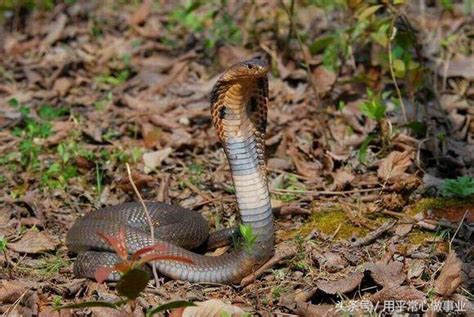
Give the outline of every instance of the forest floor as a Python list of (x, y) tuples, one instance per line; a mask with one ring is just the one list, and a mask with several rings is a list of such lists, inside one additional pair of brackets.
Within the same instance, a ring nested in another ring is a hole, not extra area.
[[(38, 1), (35, 8), (4, 5), (0, 32), (0, 313), (10, 316), (60, 316), (52, 309), (67, 304), (95, 300), (115, 301), (118, 297), (114, 285), (75, 278), (71, 271), (75, 255), (67, 252), (65, 235), (77, 217), (99, 208), (137, 199), (128, 178), (126, 162), (143, 199), (168, 202), (201, 212), (213, 229), (238, 225), (239, 221), (228, 164), (210, 120), (209, 93), (219, 74), (232, 63), (263, 53), (272, 59), (267, 135), (268, 178), (275, 218), (277, 259), (272, 266), (238, 286), (165, 280), (159, 288), (151, 283), (135, 303), (118, 311), (102, 307), (76, 309), (74, 314), (100, 316), (144, 315), (145, 309), (178, 299), (199, 303), (213, 298), (253, 314), (291, 316), (347, 316), (348, 312), (364, 316), (393, 313), (397, 309), (434, 315), (439, 312), (473, 316), (474, 141), (474, 22), (472, 1), (406, 1), (388, 1), (384, 4), (355, 1), (314, 1), (321, 6), (279, 1), (183, 3), (145, 1), (126, 4), (121, 1), (67, 1), (56, 5), (51, 1)], [(73, 310), (62, 310), (61, 317), (73, 314)]]

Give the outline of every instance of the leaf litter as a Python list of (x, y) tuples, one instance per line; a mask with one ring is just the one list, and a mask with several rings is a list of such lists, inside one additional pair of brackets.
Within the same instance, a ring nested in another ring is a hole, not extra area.
[[(405, 13), (413, 25), (398, 21), (393, 53), (395, 78), (403, 93), (403, 106), (396, 93), (389, 66), (383, 60), (388, 39), (383, 27), (367, 36), (374, 44), (370, 47), (357, 44), (367, 23), (377, 22), (377, 15), (389, 16), (383, 5), (352, 7), (340, 14), (330, 8), (296, 7), (293, 13), (297, 28), (290, 31), (291, 22), (279, 3), (228, 3), (215, 12), (204, 4), (186, 8), (186, 4), (144, 2), (112, 5), (81, 1), (57, 5), (50, 10), (36, 9), (6, 16), (0, 28), (0, 51), (5, 55), (0, 67), (0, 186), (0, 276), (2, 280), (0, 312), (49, 314), (56, 301), (105, 299), (115, 294), (114, 289), (73, 277), (70, 264), (73, 258), (60, 242), (76, 217), (97, 208), (135, 199), (126, 177), (125, 162), (132, 164), (132, 176), (145, 200), (160, 198), (199, 210), (214, 229), (238, 224), (229, 170), (210, 119), (208, 94), (219, 73), (233, 63), (263, 51), (272, 57), (267, 137), (269, 176), (276, 217), (277, 255), (269, 266), (244, 282), (245, 287), (194, 284), (168, 280), (158, 289), (146, 289), (134, 311), (137, 316), (143, 315), (143, 310), (177, 298), (205, 303), (199, 307), (228, 307), (228, 314), (247, 312), (319, 315), (334, 313), (335, 304), (350, 296), (360, 301), (413, 300), (428, 302), (431, 288), (439, 298), (472, 299), (472, 257), (468, 240), (472, 235), (472, 197), (455, 202), (441, 198), (419, 199), (442, 194), (442, 179), (474, 174), (474, 126), (472, 69), (467, 67), (472, 60), (472, 19), (456, 5), (448, 12), (435, 5), (420, 13), (420, 8), (407, 3)], [(416, 41), (423, 49), (423, 60), (401, 52), (420, 54), (417, 47), (406, 48), (411, 26), (419, 32)], [(46, 278), (33, 264), (47, 256), (55, 268)], [(421, 63), (434, 81), (430, 91), (420, 79)], [(107, 307), (90, 309), (92, 315), (111, 314)], [(346, 34), (357, 43), (343, 49)], [(29, 197), (28, 208), (14, 203)], [(360, 21), (355, 29), (345, 28), (354, 20)], [(402, 106), (408, 115), (408, 122), (403, 122)], [(298, 39), (296, 32), (306, 31), (307, 36)], [(313, 95), (312, 82), (316, 85), (319, 96)], [(342, 33), (335, 32), (334, 25), (343, 27)], [(223, 23), (211, 22), (212, 16)]]

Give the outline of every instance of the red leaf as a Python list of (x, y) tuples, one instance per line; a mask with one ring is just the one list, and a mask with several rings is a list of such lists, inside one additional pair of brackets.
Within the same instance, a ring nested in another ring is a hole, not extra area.
[(138, 265), (142, 265), (149, 262), (157, 260), (168, 260), (192, 264), (193, 262), (192, 260), (182, 256), (166, 255), (150, 254), (142, 257), (137, 263)]
[(125, 242), (125, 229), (121, 227), (118, 234), (118, 238), (115, 237), (111, 235), (103, 233), (99, 231), (97, 233), (103, 240), (107, 242), (121, 259), (126, 260), (127, 260), (128, 256), (128, 249)]
[(114, 267), (101, 267), (97, 269), (94, 274), (95, 279), (99, 284), (104, 282), (108, 277), (115, 269)]
[(154, 251), (162, 252), (166, 252), (168, 248), (166, 243), (157, 243), (157, 244), (150, 246), (142, 248), (133, 253), (131, 257), (132, 261), (136, 261), (142, 256), (146, 253), (148, 253)]

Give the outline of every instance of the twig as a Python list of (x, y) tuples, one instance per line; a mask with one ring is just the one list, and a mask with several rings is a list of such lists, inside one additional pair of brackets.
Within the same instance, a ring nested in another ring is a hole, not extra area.
[(297, 252), (297, 248), (293, 246), (286, 246), (276, 249), (274, 256), (253, 273), (243, 278), (240, 285), (244, 287), (252, 283), (258, 276), (262, 275), (265, 271), (273, 266), (282, 260), (288, 257), (294, 256)]
[[(152, 219), (148, 209), (139, 192), (133, 180), (129, 164), (127, 163), (126, 162), (126, 167), (128, 175), (129, 180), (132, 186), (134, 191), (138, 198), (145, 212), (150, 231), (152, 245), (156, 244), (155, 243), (154, 227)], [(154, 276), (156, 288), (160, 285), (158, 274), (155, 265), (152, 265), (152, 271)]]
[(355, 242), (351, 243), (352, 246), (357, 247), (369, 244), (370, 243), (381, 235), (386, 232), (390, 229), (395, 225), (397, 221), (393, 220), (394, 221), (387, 221), (374, 231), (369, 233), (364, 237), (355, 241)]
[(456, 230), (449, 244), (451, 246), (455, 238), (463, 223), (469, 210), (466, 210)]
[(397, 14), (392, 18), (390, 30), (390, 34), (388, 44), (388, 48), (389, 66), (392, 79), (393, 83), (394, 83), (395, 87), (402, 111), (402, 114), (406, 125), (408, 122), (405, 106), (402, 97), (401, 92), (396, 79), (394, 70), (393, 66), (392, 45), (392, 40), (395, 38), (396, 34), (395, 22), (399, 15), (398, 11)]
[(291, 28), (292, 28), (296, 36), (297, 41), (300, 49), (303, 56), (306, 72), (307, 72), (308, 80), (312, 88), (315, 95), (316, 101), (316, 102), (320, 104), (319, 95), (317, 88), (313, 80), (311, 70), (304, 49), (303, 43), (300, 36), (298, 31), (292, 14), (285, 4), (284, 4), (283, 0), (280, 0), (280, 3), (283, 8), (288, 16), (289, 19), (291, 24)]

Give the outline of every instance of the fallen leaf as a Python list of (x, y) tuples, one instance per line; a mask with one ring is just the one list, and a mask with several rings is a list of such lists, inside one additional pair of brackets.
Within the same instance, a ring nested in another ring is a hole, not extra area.
[(0, 303), (12, 303), (16, 301), (26, 290), (28, 286), (28, 284), (17, 280), (13, 281), (4, 280), (0, 281)]
[(424, 292), (418, 290), (410, 286), (390, 285), (392, 286), (384, 287), (382, 290), (375, 293), (370, 296), (368, 299), (374, 303), (382, 303), (386, 301), (413, 301), (424, 302), (425, 298)]
[(393, 151), (385, 158), (380, 162), (378, 170), (378, 177), (388, 182), (397, 180), (404, 174), (407, 169), (412, 163), (411, 157), (412, 153), (411, 151), (407, 151), (403, 152)]
[(292, 158), (297, 170), (300, 175), (311, 178), (315, 178), (319, 176), (322, 167), (320, 163), (315, 161), (311, 162), (312, 161), (306, 161), (303, 154), (298, 151), (299, 150), (294, 147), (293, 147), (289, 149), (289, 153)]
[(67, 16), (64, 14), (62, 12), (50, 26), (47, 35), (43, 41), (43, 45), (44, 45), (48, 46), (53, 44), (58, 40), (59, 40), (68, 20)]
[(333, 71), (329, 70), (324, 66), (318, 66), (313, 72), (313, 74), (314, 82), (317, 88), (319, 94), (320, 93), (324, 93), (329, 92), (332, 87), (334, 84), (337, 78), (336, 74)]
[(446, 72), (443, 66), (439, 68), (438, 74), (449, 77), (463, 77), (469, 80), (474, 80), (474, 54), (469, 56), (465, 56), (459, 57), (449, 61), (449, 63)]
[(163, 160), (167, 158), (172, 152), (173, 151), (171, 147), (169, 147), (156, 151), (143, 154), (144, 170), (145, 173), (148, 174), (152, 171), (158, 167), (160, 167)]
[(401, 285), (405, 281), (406, 275), (402, 272), (403, 266), (403, 262), (393, 261), (387, 264), (381, 263), (371, 263), (367, 264), (366, 268), (370, 273), (375, 282), (380, 285), (385, 287), (386, 286)]
[(144, 22), (150, 14), (151, 10), (152, 1), (150, 0), (144, 0), (142, 3), (129, 19), (129, 24), (132, 25), (137, 25)]
[(245, 312), (239, 307), (225, 303), (220, 300), (215, 299), (211, 299), (203, 302), (195, 302), (196, 306), (187, 307), (182, 310), (182, 314), (177, 316), (186, 317), (213, 317), (230, 316), (237, 317), (243, 315)]
[[(155, 178), (151, 176), (142, 174), (137, 172), (132, 172), (132, 178), (134, 183), (139, 190), (144, 188), (148, 188), (151, 187), (155, 180)], [(121, 178), (118, 184), (118, 187), (123, 190), (127, 192), (133, 192), (133, 188), (131, 184), (130, 183), (128, 176)]]
[(354, 180), (355, 176), (343, 168), (339, 169), (333, 173), (334, 183), (335, 184), (337, 189), (341, 189), (345, 187), (347, 185), (346, 184), (350, 183)]
[(348, 261), (339, 254), (334, 252), (326, 252), (319, 256), (317, 257), (318, 263), (319, 262), (322, 269), (327, 271), (331, 273), (334, 273), (340, 271), (344, 268), (348, 266)]
[(448, 256), (446, 260), (442, 270), (439, 276), (435, 282), (434, 287), (436, 293), (444, 297), (448, 297), (452, 295), (456, 290), (461, 283), (462, 279), (461, 272), (463, 264), (461, 260), (457, 257), (455, 252), (451, 251)]
[(52, 240), (52, 239), (48, 233), (44, 231), (29, 230), (24, 234), (18, 242), (8, 244), (9, 249), (21, 253), (28, 253), (35, 254), (43, 252), (51, 251), (55, 249), (58, 243)]
[(337, 280), (332, 281), (328, 281), (320, 280), (316, 282), (316, 285), (319, 289), (328, 294), (341, 294), (353, 291), (355, 289), (360, 285), (364, 276), (363, 272), (355, 272), (348, 276), (349, 277), (344, 277)]
[(312, 317), (316, 316), (321, 317), (340, 317), (344, 316), (342, 312), (338, 311), (338, 308), (334, 305), (330, 305), (326, 304), (316, 305), (309, 303), (301, 302), (297, 302), (297, 308), (295, 312), (300, 316), (307, 317)]
[(424, 261), (420, 259), (416, 259), (412, 261), (411, 261), (408, 267), (407, 278), (409, 280), (411, 279), (420, 277), (424, 270), (426, 265)]
[(56, 79), (53, 86), (53, 90), (57, 92), (61, 96), (65, 96), (73, 84), (72, 79), (65, 77), (61, 77), (57, 79)]

